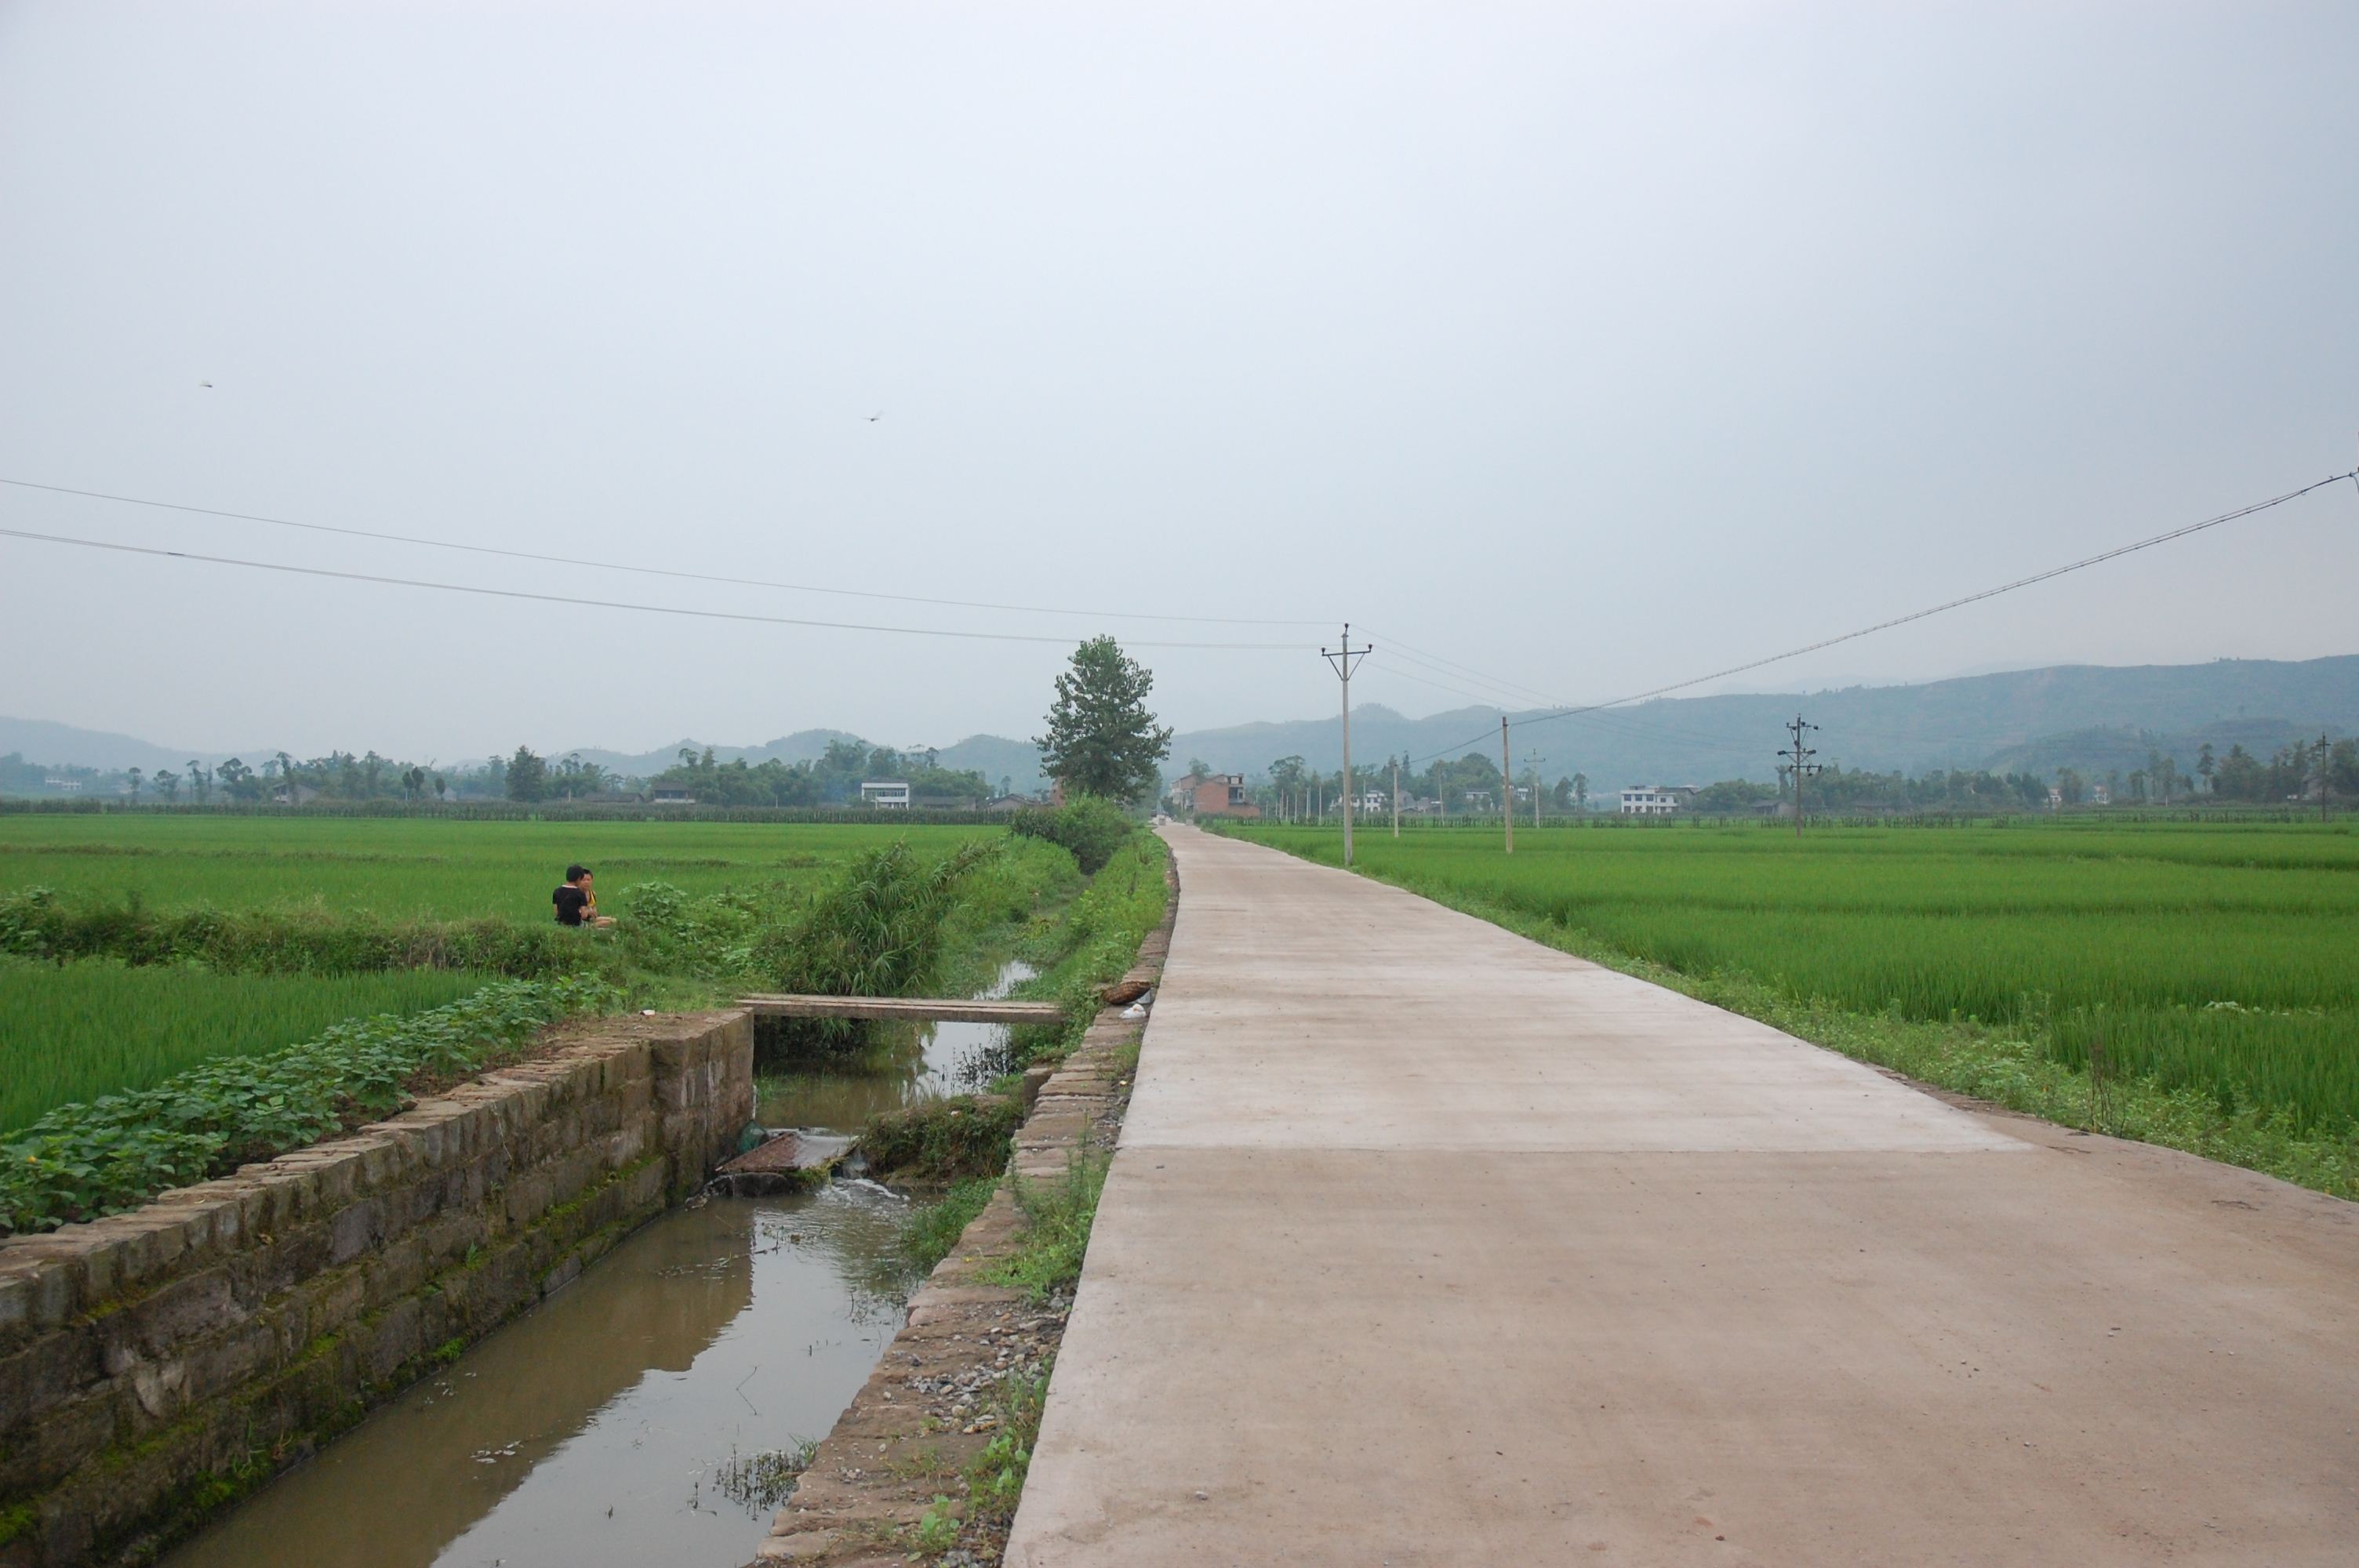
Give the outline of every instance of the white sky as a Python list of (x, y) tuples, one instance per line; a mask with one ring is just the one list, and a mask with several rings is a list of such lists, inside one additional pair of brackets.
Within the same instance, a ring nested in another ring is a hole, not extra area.
[[(1608, 697), (1777, 650), (2293, 488), (2359, 460), (2358, 6), (2280, 5), (1266, 6), (90, 5), (0, 5), (0, 476), (525, 550), (858, 589), (1078, 608), (1080, 617), (961, 611), (497, 560), (0, 488), (0, 526), (397, 576), (757, 613), (1071, 635), (1316, 643), (1319, 629), (1122, 622), (1103, 612), (1336, 618), (1568, 699)], [(821, 724), (897, 744), (1036, 730), (1061, 650), (588, 611), (0, 540), (0, 709), (195, 746), (353, 747), (450, 758), (511, 747), (753, 741)], [(1796, 665), (1754, 687), (2068, 661), (2136, 663), (2352, 653), (2359, 507), (2348, 486), (2191, 541)], [(1186, 727), (1326, 712), (1333, 680), (1311, 652), (1147, 650), (1166, 717)], [(1355, 691), (1413, 713), (1464, 703), (1378, 654)]]

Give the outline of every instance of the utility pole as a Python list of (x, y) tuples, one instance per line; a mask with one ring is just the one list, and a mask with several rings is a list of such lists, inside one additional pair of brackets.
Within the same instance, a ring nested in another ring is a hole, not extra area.
[(1816, 775), (1821, 767), (1809, 760), (1816, 755), (1816, 750), (1803, 746), (1804, 732), (1816, 730), (1821, 727), (1807, 722), (1799, 715), (1787, 727), (1792, 736), (1791, 748), (1777, 754), (1790, 764), (1794, 781), (1797, 835), (1801, 835), (1804, 812), (1803, 782), (1806, 776)]
[(1332, 651), (1321, 648), (1322, 654), (1340, 676), (1342, 691), (1343, 791), (1343, 868), (1349, 871), (1353, 862), (1353, 783), (1351, 759), (1349, 682), (1355, 662), (1373, 651), (1372, 645), (1356, 649), (1351, 645), (1348, 622), (1344, 622), (1339, 649)]
[(1397, 840), (1400, 836), (1400, 809), (1401, 800), (1399, 776), (1399, 761), (1397, 756), (1392, 761), (1392, 835)]
[(1527, 751), (1527, 760), (1528, 772), (1533, 780), (1534, 800), (1534, 827), (1537, 831), (1541, 825), (1541, 781), (1538, 770), (1537, 750)]
[(2330, 743), (2328, 734), (2322, 731), (2319, 739), (2316, 754), (2321, 824), (2329, 818), (2329, 792), (2332, 777), (2332, 762)]
[(1505, 834), (1505, 852), (1511, 856), (1513, 851), (1513, 837), (1512, 781), (1508, 720), (1503, 712), (1500, 722), (1500, 731), (1502, 751), (1503, 820)]

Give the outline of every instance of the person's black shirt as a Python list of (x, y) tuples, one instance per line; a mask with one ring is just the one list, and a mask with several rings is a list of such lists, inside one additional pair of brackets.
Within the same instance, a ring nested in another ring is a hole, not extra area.
[(583, 912), (589, 902), (588, 895), (575, 886), (568, 884), (557, 887), (552, 895), (558, 924), (577, 927), (583, 924)]

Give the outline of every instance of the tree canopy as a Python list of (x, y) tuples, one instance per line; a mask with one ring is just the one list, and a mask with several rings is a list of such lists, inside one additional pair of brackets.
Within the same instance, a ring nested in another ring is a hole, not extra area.
[(1048, 733), (1033, 740), (1043, 754), (1043, 771), (1071, 792), (1128, 804), (1156, 790), (1160, 781), (1159, 764), (1169, 753), (1173, 730), (1158, 724), (1144, 702), (1154, 683), (1150, 672), (1124, 654), (1113, 636), (1102, 636), (1082, 643), (1072, 654), (1069, 669), (1057, 677), (1055, 700), (1047, 717)]

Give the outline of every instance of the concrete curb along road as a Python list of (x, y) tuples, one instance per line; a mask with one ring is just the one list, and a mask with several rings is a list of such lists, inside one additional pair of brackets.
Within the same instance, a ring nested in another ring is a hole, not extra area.
[[(909, 1533), (937, 1495), (961, 1496), (962, 1468), (992, 1438), (990, 1430), (971, 1431), (977, 1392), (1008, 1371), (1033, 1371), (1059, 1348), (1066, 1310), (1027, 1303), (1022, 1292), (978, 1282), (981, 1273), (1013, 1249), (1022, 1225), (1005, 1184), (908, 1304), (906, 1321), (865, 1384), (815, 1452), (791, 1500), (778, 1511), (755, 1561), (828, 1564), (832, 1568), (882, 1568), (908, 1561)], [(1076, 1051), (1046, 1077), (1015, 1140), (1010, 1169), (1027, 1180), (1049, 1184), (1063, 1179), (1070, 1161), (1088, 1148), (1112, 1148), (1131, 1094), (1125, 1060), (1146, 1027), (1109, 1007), (1092, 1023)], [(1144, 939), (1125, 979), (1154, 985), (1160, 979), (1180, 903), (1175, 858), (1166, 861), (1170, 896), (1162, 923)]]
[(1172, 832), (1189, 890), (1006, 1562), (1030, 1568), (1221, 1563), (2144, 1563), (2159, 1561), (2348, 1563), (2359, 1522), (2359, 1207), (2195, 1158), (1957, 1108), (1857, 1063), (1386, 886), (1244, 843)]

